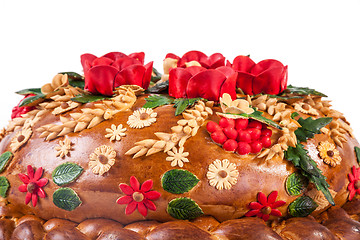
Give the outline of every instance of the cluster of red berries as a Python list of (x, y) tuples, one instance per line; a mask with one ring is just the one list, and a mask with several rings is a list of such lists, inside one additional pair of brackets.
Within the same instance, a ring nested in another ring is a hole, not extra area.
[(206, 126), (207, 130), (211, 135), (212, 140), (216, 143), (221, 145), (227, 151), (232, 152), (236, 152), (241, 155), (252, 153), (258, 153), (264, 148), (269, 148), (271, 145), (271, 139), (272, 131), (266, 127), (267, 125), (255, 120), (243, 119), (236, 119), (221, 118), (218, 125), (215, 121), (209, 121)]

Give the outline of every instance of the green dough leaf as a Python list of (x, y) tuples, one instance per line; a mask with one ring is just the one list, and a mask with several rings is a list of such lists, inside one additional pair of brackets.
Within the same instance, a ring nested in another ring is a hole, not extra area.
[(356, 155), (359, 166), (360, 164), (360, 148), (356, 146), (354, 148)]
[(181, 194), (187, 192), (197, 185), (199, 181), (199, 180), (195, 175), (190, 172), (186, 170), (176, 169), (172, 169), (174, 170), (167, 171), (163, 176), (161, 181), (164, 189), (165, 190), (171, 193), (176, 194)]
[(285, 92), (294, 94), (303, 95), (312, 95), (324, 97), (326, 97), (328, 96), (324, 94), (313, 89), (306, 87), (297, 87), (290, 85), (288, 85), (286, 90), (285, 91)]
[(78, 207), (82, 203), (76, 192), (70, 188), (60, 188), (53, 193), (53, 203), (58, 207), (67, 211), (72, 211)]
[(156, 82), (160, 80), (161, 79), (161, 75), (157, 70), (157, 69), (153, 67), (153, 73), (151, 77), (151, 82)]
[(62, 75), (66, 74), (68, 75), (68, 79), (71, 80), (84, 80), (84, 77), (79, 74), (75, 72), (61, 72), (58, 74), (64, 74)]
[(289, 214), (294, 217), (305, 217), (312, 213), (318, 206), (314, 200), (307, 196), (302, 196), (298, 198), (293, 202), (289, 205)]
[(297, 196), (299, 195), (307, 188), (308, 184), (308, 179), (306, 178), (302, 175), (298, 173), (291, 173), (293, 174), (289, 175), (286, 181), (286, 190), (289, 195), (293, 196)]
[(72, 101), (82, 103), (87, 103), (94, 102), (106, 99), (107, 99), (111, 98), (103, 95), (96, 95), (84, 94), (80, 94), (71, 99)]
[(200, 208), (196, 202), (189, 198), (178, 198), (169, 202), (167, 209), (167, 212), (174, 218), (182, 220), (189, 220), (194, 219), (202, 215), (203, 213), (202, 209)]
[(327, 117), (315, 119), (315, 120), (310, 117), (306, 118), (307, 119), (300, 118), (296, 121), (303, 127), (298, 128), (295, 132), (296, 135), (299, 142), (305, 142), (308, 138), (313, 138), (315, 134), (317, 134), (321, 133), (320, 130), (322, 128), (329, 124), (332, 120), (332, 118), (331, 117)]
[(175, 99), (174, 102), (175, 103), (174, 106), (176, 108), (175, 115), (176, 116), (180, 115), (182, 113), (189, 107), (193, 106), (197, 101), (204, 100), (203, 98), (193, 98), (189, 99), (185, 98), (177, 98), (179, 99)]
[(145, 106), (144, 104), (143, 108), (154, 108), (165, 105), (169, 105), (169, 104), (173, 103), (174, 100), (172, 98), (162, 95), (151, 95), (145, 99), (146, 101)]
[(60, 186), (68, 184), (76, 180), (79, 176), (82, 173), (83, 169), (82, 167), (74, 163), (67, 162), (56, 167), (52, 174), (52, 176), (54, 183)]
[(28, 97), (24, 99), (19, 103), (19, 107), (30, 106), (35, 106), (37, 104), (38, 100), (39, 100), (45, 97), (45, 95), (41, 93), (36, 94), (38, 95)]
[(41, 93), (41, 88), (31, 88), (27, 89), (24, 89), (16, 92), (16, 94), (24, 95), (33, 94), (41, 94), (42, 92)]
[(13, 154), (9, 151), (6, 151), (8, 152), (4, 152), (1, 156), (0, 154), (0, 173), (2, 173), (7, 165), (8, 161), (12, 158)]
[(8, 197), (7, 196), (7, 192), (10, 186), (10, 185), (6, 177), (2, 176), (0, 176), (0, 196), (4, 198)]

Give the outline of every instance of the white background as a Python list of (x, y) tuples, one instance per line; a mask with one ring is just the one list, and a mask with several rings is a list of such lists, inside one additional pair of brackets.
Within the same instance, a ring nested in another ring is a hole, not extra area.
[(100, 56), (111, 51), (120, 51), (127, 54), (143, 50), (146, 54), (145, 62), (154, 61), (154, 65), (158, 70), (162, 70), (162, 61), (168, 52), (172, 52), (180, 56), (190, 50), (199, 50), (209, 55), (215, 52), (220, 52), (232, 62), (233, 58), (238, 55), (250, 54), (253, 60), (258, 61), (269, 58), (274, 58), (289, 66), (289, 84), (314, 88), (327, 94), (333, 102), (334, 108), (343, 112), (352, 124), (356, 134), (360, 136), (360, 103), (359, 99), (360, 39), (360, 0), (330, 1), (313, 0), (291, 1), (225, 1), (186, 1), (89, 1), (67, 1), (8, 1), (0, 0), (0, 79), (1, 83), (0, 102), (0, 125), (4, 126), (10, 118), (11, 109), (22, 98), (12, 92), (26, 88), (39, 87), (50, 81), (57, 72), (66, 71), (75, 71), (81, 73), (80, 55), (87, 52)]

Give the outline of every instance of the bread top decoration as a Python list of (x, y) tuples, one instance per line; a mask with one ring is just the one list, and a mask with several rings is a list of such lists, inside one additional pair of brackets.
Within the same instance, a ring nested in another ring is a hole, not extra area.
[(10, 123), (0, 134), (0, 194), (6, 207), (22, 213), (29, 212), (46, 219), (58, 217), (78, 222), (88, 218), (110, 218), (125, 224), (145, 219), (164, 221), (176, 219), (194, 219), (202, 215), (210, 215), (221, 221), (248, 216), (258, 217), (266, 221), (289, 216), (305, 216), (322, 212), (332, 205), (341, 205), (358, 197), (360, 187), (358, 183), (359, 146), (345, 117), (338, 111), (331, 109), (330, 101), (323, 100), (326, 95), (313, 89), (288, 85), (288, 68), (279, 61), (270, 59), (256, 63), (247, 56), (237, 56), (232, 63), (219, 53), (208, 56), (198, 51), (191, 51), (180, 57), (168, 53), (164, 60), (164, 75), (160, 74), (150, 63), (144, 65), (144, 53), (125, 54), (113, 51), (99, 58), (89, 53), (81, 56), (84, 75), (73, 72), (60, 72), (51, 81), (40, 88), (25, 89), (17, 92), (25, 97), (14, 109)]

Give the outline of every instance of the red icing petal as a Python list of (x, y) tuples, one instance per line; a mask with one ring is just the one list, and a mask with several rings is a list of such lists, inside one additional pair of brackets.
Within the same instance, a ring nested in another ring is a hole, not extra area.
[(251, 73), (255, 75), (259, 75), (263, 73), (265, 71), (275, 68), (279, 68), (283, 69), (284, 67), (284, 65), (280, 62), (276, 60), (272, 59), (265, 59), (267, 60), (263, 60), (258, 63), (251, 69)]
[(34, 179), (34, 170), (32, 166), (30, 164), (29, 166), (28, 164), (27, 169), (28, 176), (30, 180)]
[(217, 68), (221, 66), (225, 66), (225, 57), (220, 53), (215, 53), (208, 57), (210, 66), (209, 67), (213, 69)]
[(288, 66), (285, 66), (283, 70), (283, 72), (281, 78), (282, 79), (280, 85), (280, 92), (282, 92), (287, 88), (288, 76)]
[(38, 199), (38, 198), (37, 194), (32, 194), (31, 199), (33, 207), (36, 207)]
[(139, 191), (140, 189), (140, 184), (139, 182), (135, 176), (131, 176), (130, 179), (130, 184), (133, 190), (135, 191)]
[(143, 202), (146, 207), (151, 210), (154, 211), (156, 210), (156, 206), (152, 201), (145, 199), (144, 198)]
[(45, 198), (46, 196), (46, 195), (43, 189), (42, 188), (38, 188), (38, 192), (37, 193), (40, 198)]
[(356, 191), (355, 190), (351, 190), (349, 196), (349, 200), (351, 201), (355, 195), (356, 193)]
[(351, 173), (349, 173), (348, 176), (350, 182), (356, 181), (355, 180), (355, 178), (353, 174)]
[(142, 87), (142, 84), (145, 72), (145, 69), (143, 65), (135, 64), (137, 65), (132, 65), (125, 68), (120, 71), (116, 77), (114, 86), (117, 87), (125, 84), (126, 85), (137, 85), (141, 87)]
[(282, 214), (279, 210), (275, 209), (272, 209), (270, 215), (277, 216), (278, 217), (282, 216)]
[(119, 70), (120, 70), (133, 65), (139, 65), (144, 66), (136, 59), (132, 58), (125, 56), (127, 57), (120, 58), (115, 61), (115, 62), (111, 65)]
[(126, 195), (126, 196), (121, 197), (117, 199), (117, 203), (120, 204), (129, 204), (132, 200), (133, 202), (133, 198), (130, 196)]
[(166, 58), (170, 58), (179, 60), (180, 58), (180, 57), (172, 53), (168, 53), (165, 57)]
[(117, 69), (111, 66), (96, 66), (92, 68), (85, 74), (85, 89), (89, 91), (94, 94), (95, 94), (99, 93), (103, 95), (112, 96), (113, 94), (113, 89), (114, 79), (118, 71)]
[(41, 178), (41, 179), (36, 182), (36, 183), (39, 187), (43, 187), (44, 186), (48, 183), (48, 179), (46, 178)]
[(201, 72), (206, 70), (206, 68), (198, 66), (189, 66), (191, 67), (187, 67), (186, 70), (188, 72), (193, 76)]
[(226, 80), (226, 76), (222, 73), (219, 71), (211, 69), (208, 69), (197, 74), (190, 79), (186, 90), (187, 96), (188, 98), (192, 98), (201, 97), (207, 99), (211, 101), (218, 101), (218, 100), (220, 96), (220, 90), (222, 85), (225, 81)]
[(186, 96), (186, 88), (189, 80), (192, 76), (193, 75), (186, 70), (182, 68), (174, 68), (170, 70), (169, 75), (169, 95), (176, 98), (185, 98)]
[(146, 207), (145, 206), (143, 202), (139, 202), (137, 208), (139, 212), (139, 213), (145, 217), (147, 216), (147, 212), (148, 212)]
[(235, 72), (233, 72), (233, 74), (227, 78), (223, 84), (222, 85), (220, 91), (220, 95), (221, 97), (224, 93), (228, 93), (231, 97), (233, 101), (234, 100), (237, 98), (236, 93), (236, 85), (237, 73)]
[(123, 183), (119, 185), (119, 187), (123, 193), (125, 193), (127, 195), (132, 195), (134, 193), (134, 189), (126, 184), (123, 184)]
[(239, 71), (239, 72), (250, 73), (252, 68), (255, 66), (255, 62), (252, 60), (247, 56), (239, 55), (234, 60), (232, 66), (233, 69)]
[(143, 79), (142, 85), (141, 87), (145, 89), (147, 89), (149, 87), (151, 79), (153, 68), (153, 62), (150, 62), (144, 66), (145, 68), (145, 73)]
[(23, 184), (19, 186), (18, 190), (21, 192), (27, 192), (27, 184)]
[(261, 74), (254, 78), (253, 85), (253, 92), (254, 94), (258, 94), (263, 92), (269, 94), (273, 94), (275, 95), (280, 93), (281, 85), (283, 69), (284, 68), (271, 68), (261, 73)]
[(41, 167), (37, 169), (34, 176), (34, 180), (37, 181), (40, 179), (43, 173), (43, 168)]
[(253, 95), (253, 84), (254, 76), (250, 74), (241, 72), (238, 72), (237, 78), (236, 85), (237, 88), (241, 88), (244, 93), (248, 95)]
[(28, 204), (31, 200), (32, 196), (33, 195), (29, 192), (28, 191), (25, 197), (25, 204)]
[(153, 182), (152, 180), (148, 180), (146, 181), (142, 184), (140, 189), (142, 192), (146, 192), (150, 191), (153, 186)]
[(271, 204), (275, 203), (276, 199), (278, 195), (278, 192), (276, 191), (271, 192), (268, 196), (267, 201), (270, 205)]
[(249, 208), (252, 209), (260, 209), (264, 206), (259, 203), (257, 202), (252, 202), (249, 204)]
[(79, 58), (81, 58), (81, 62), (84, 72), (88, 71), (91, 67), (92, 66), (92, 62), (97, 58), (95, 55), (89, 54), (84, 54)]
[(135, 210), (136, 209), (138, 204), (136, 203), (138, 202), (133, 201), (131, 202), (127, 205), (127, 206), (125, 210), (125, 214), (128, 215), (132, 214)]
[(151, 200), (155, 200), (159, 198), (160, 198), (161, 194), (159, 192), (155, 191), (151, 191), (144, 193), (145, 198)]
[(101, 58), (96, 58), (92, 63), (92, 67), (96, 66), (105, 65), (110, 65), (115, 61), (111, 59), (106, 57), (99, 57)]
[(106, 54), (103, 57), (109, 58), (115, 61), (116, 60), (120, 58), (128, 57), (127, 55), (121, 52), (110, 52)]
[(20, 179), (24, 184), (28, 184), (30, 182), (30, 178), (26, 175), (21, 173), (19, 174), (18, 175)]
[(136, 52), (138, 53), (133, 53), (128, 56), (135, 59), (136, 59), (142, 64), (144, 64), (145, 53), (143, 52)]
[(267, 198), (265, 194), (261, 192), (259, 192), (257, 196), (258, 202), (264, 206), (267, 206)]
[(193, 61), (196, 61), (200, 63), (202, 67), (208, 68), (209, 66), (209, 61), (207, 55), (199, 51), (190, 51), (186, 53), (185, 53), (180, 60), (178, 64), (178, 66), (182, 67), (186, 67), (185, 63)]
[(268, 221), (270, 216), (269, 214), (263, 214), (261, 218), (265, 221)]
[(286, 202), (284, 201), (276, 201), (275, 203), (271, 204), (271, 208), (275, 209), (276, 208), (280, 207), (286, 204)]
[(248, 211), (245, 215), (246, 217), (250, 217), (255, 216), (258, 214), (259, 214), (260, 210), (252, 210)]

